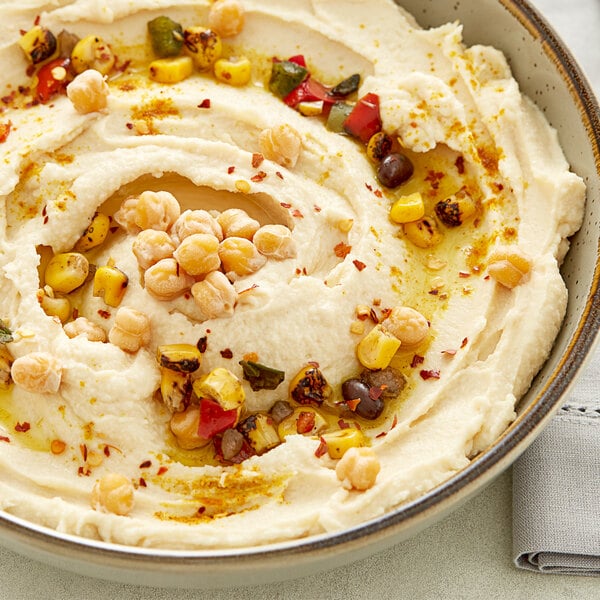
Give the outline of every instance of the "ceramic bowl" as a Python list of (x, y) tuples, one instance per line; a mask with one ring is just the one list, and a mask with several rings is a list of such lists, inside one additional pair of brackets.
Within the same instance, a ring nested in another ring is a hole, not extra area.
[(570, 297), (567, 315), (550, 357), (518, 407), (518, 417), (494, 445), (477, 457), (463, 470), (422, 497), (378, 518), (344, 531), (256, 548), (212, 551), (173, 551), (123, 547), (62, 534), (0, 513), (1, 542), (13, 550), (53, 565), (83, 574), (136, 584), (181, 587), (214, 587), (267, 582), (305, 575), (351, 562), (391, 546), (413, 535), (457, 507), (463, 501), (479, 491), (518, 457), (534, 439), (562, 403), (593, 346), (600, 321), (599, 307), (598, 224), (600, 217), (600, 123), (598, 106), (588, 84), (568, 50), (536, 10), (523, 0), (398, 0), (425, 28), (458, 19), (464, 24), (464, 37), (467, 44), (481, 43), (492, 45), (504, 51), (523, 92), (535, 101), (558, 132), (560, 141), (572, 169), (585, 179), (588, 191), (585, 220), (575, 237), (562, 269)]

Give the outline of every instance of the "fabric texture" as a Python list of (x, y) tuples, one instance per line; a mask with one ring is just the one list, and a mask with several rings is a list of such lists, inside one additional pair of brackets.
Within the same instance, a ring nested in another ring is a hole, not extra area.
[(515, 564), (520, 568), (546, 573), (600, 576), (600, 356), (597, 352), (576, 385), (568, 401), (532, 445), (513, 466), (513, 547)]

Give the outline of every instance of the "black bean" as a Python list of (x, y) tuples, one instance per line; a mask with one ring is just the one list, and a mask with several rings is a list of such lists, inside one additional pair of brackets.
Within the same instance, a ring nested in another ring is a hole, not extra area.
[(350, 379), (342, 382), (342, 396), (346, 402), (353, 400), (360, 400), (354, 409), (354, 411), (357, 415), (368, 420), (373, 420), (380, 416), (384, 408), (384, 403), (381, 397), (372, 398), (370, 392), (369, 386), (359, 379)]
[(391, 188), (397, 187), (406, 181), (412, 176), (414, 169), (411, 161), (405, 155), (398, 153), (390, 153), (382, 159), (377, 170), (377, 176), (380, 183), (386, 187)]

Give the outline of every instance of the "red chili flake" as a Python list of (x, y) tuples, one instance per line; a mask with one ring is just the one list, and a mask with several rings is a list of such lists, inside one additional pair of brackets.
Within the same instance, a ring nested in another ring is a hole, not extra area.
[(140, 477), (139, 482), (139, 486), (142, 487), (147, 487), (147, 484), (144, 478)]
[(393, 419), (392, 424), (390, 428), (390, 430), (395, 428), (397, 426), (398, 420), (397, 414), (395, 414)]
[(40, 15), (37, 15), (34, 20), (34, 26), (35, 26), (39, 25), (40, 21)]
[(198, 108), (207, 109), (211, 107), (211, 103), (210, 99), (207, 98), (203, 100), (202, 101), (198, 106)]
[(5, 436), (0, 436), (0, 441), (10, 443), (10, 438), (9, 438)]
[(429, 290), (428, 294), (436, 296), (439, 294), (439, 290), (437, 289), (431, 289), (433, 290)]
[(338, 425), (341, 430), (350, 428), (350, 424), (349, 424), (342, 419), (339, 419), (338, 421)]
[(21, 36), (24, 36), (27, 32), (27, 30), (21, 29), (20, 28), (19, 32)]
[(363, 262), (359, 260), (356, 259), (352, 261), (357, 270), (360, 271), (364, 270), (366, 268), (366, 264)]
[(296, 423), (296, 427), (297, 433), (301, 434), (308, 433), (314, 429), (315, 423), (315, 413), (311, 412), (300, 412)]
[(229, 166), (227, 170), (228, 175), (229, 174), (233, 174), (235, 170), (235, 166)]
[(343, 242), (340, 242), (334, 246), (334, 252), (335, 256), (342, 259), (346, 257), (352, 250), (352, 246), (348, 245)]
[(91, 475), (91, 471), (89, 467), (87, 466), (80, 466), (78, 469), (78, 475), (81, 476), (89, 476)]
[(411, 368), (415, 368), (416, 367), (424, 362), (424, 357), (420, 355), (415, 354), (411, 362)]
[(104, 453), (106, 457), (110, 457), (111, 453), (109, 445), (105, 445), (103, 449), (103, 453)]
[(373, 190), (372, 186), (367, 183), (365, 183), (366, 188), (370, 191), (372, 192)]
[(132, 124), (134, 123), (127, 122), (126, 124), (126, 128), (130, 130), (133, 130), (134, 125)]
[(168, 467), (163, 465), (163, 466), (160, 467), (157, 472), (157, 475), (160, 476), (164, 474), (168, 471)]
[(200, 506), (197, 511), (198, 516), (199, 515), (201, 515), (206, 511), (206, 507), (204, 506)]
[(383, 196), (383, 194), (381, 190), (380, 189), (376, 189), (375, 191), (374, 189), (374, 195), (378, 198), (382, 198)]
[(152, 464), (151, 460), (147, 460), (143, 462), (139, 465), (140, 470), (141, 469), (146, 469), (152, 466)]
[(289, 203), (285, 202), (280, 202), (280, 205), (284, 208), (289, 209), (293, 206)]
[(459, 275), (460, 278), (467, 278), (471, 276), (471, 273), (463, 271), (459, 271), (458, 275)]
[(444, 355), (448, 356), (452, 356), (456, 355), (457, 351), (458, 350), (452, 349), (448, 350), (443, 350), (441, 353)]
[(88, 453), (88, 449), (86, 444), (80, 444), (80, 451), (84, 461), (87, 461)]
[(225, 349), (220, 351), (221, 356), (224, 358), (229, 359), (233, 358), (233, 353), (231, 349), (227, 348)]
[(387, 432), (385, 431), (383, 431), (381, 432), (374, 437), (377, 438), (381, 438), (386, 436), (387, 434)]
[(107, 319), (110, 318), (111, 314), (109, 311), (103, 309), (99, 309), (97, 312), (101, 318)]
[(276, 171), (276, 176), (283, 180), (284, 178), (282, 173), (278, 171)]
[(49, 216), (45, 216), (43, 220), (43, 223), (44, 225), (48, 223), (49, 219)]
[(260, 182), (262, 181), (267, 177), (267, 173), (263, 171), (260, 171), (249, 179), (254, 182)]
[(295, 273), (296, 271), (296, 275), (301, 275), (302, 273), (301, 269), (300, 268), (296, 268)]
[(433, 369), (429, 370), (422, 370), (420, 371), (420, 375), (423, 380), (435, 379), (439, 379), (440, 377), (440, 371), (436, 369)]
[(322, 208), (317, 205), (314, 205), (313, 208), (316, 213), (317, 211), (317, 213), (322, 211)]
[(300, 210), (298, 209), (294, 209), (292, 212), (292, 216), (296, 218), (302, 218), (304, 217)]
[(462, 155), (457, 157), (455, 161), (455, 165), (459, 174), (463, 175), (465, 171), (464, 158)]
[(468, 341), (468, 338), (466, 337), (462, 340), (460, 348), (462, 349), (463, 348), (467, 345)]
[(385, 308), (381, 310), (381, 320), (384, 320), (390, 316), (392, 312), (392, 309), (390, 308)]
[(6, 95), (1, 98), (0, 99), (3, 103), (7, 105), (11, 103), (14, 99), (16, 94), (16, 92), (14, 89), (10, 94)]
[(12, 124), (11, 120), (6, 123), (0, 123), (0, 143), (4, 143), (7, 139), (10, 133), (12, 125)]
[(207, 349), (207, 336), (202, 336), (198, 341), (196, 345), (196, 346), (201, 354), (205, 353)]
[(258, 168), (260, 165), (264, 160), (264, 156), (260, 153), (253, 153), (252, 156), (252, 163), (251, 163), (253, 168)]
[(430, 170), (425, 178), (425, 181), (430, 181), (432, 189), (438, 189), (440, 184), (441, 178), (442, 180), (445, 174), (441, 172), (437, 172)]
[(346, 406), (352, 411), (354, 412), (361, 401), (360, 398), (355, 398), (357, 399), (352, 399), (345, 401)]
[(380, 398), (384, 390), (385, 389), (381, 386), (374, 386), (369, 388), (369, 396), (372, 400), (376, 400)]
[(369, 314), (369, 316), (374, 323), (377, 324), (379, 323), (379, 318), (373, 308), (371, 308)]
[(320, 443), (315, 452), (315, 457), (319, 458), (327, 453), (328, 449), (326, 440), (322, 437), (320, 437)]
[(18, 422), (15, 426), (15, 428), (14, 428), (16, 432), (25, 432), (29, 431), (31, 427), (29, 422), (24, 422), (20, 423)]

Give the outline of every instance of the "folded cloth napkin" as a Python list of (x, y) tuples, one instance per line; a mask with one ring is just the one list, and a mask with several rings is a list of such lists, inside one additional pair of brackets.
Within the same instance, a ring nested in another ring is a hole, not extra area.
[(576, 385), (568, 401), (513, 467), (513, 546), (515, 564), (520, 568), (546, 573), (600, 576), (600, 353), (597, 349)]

